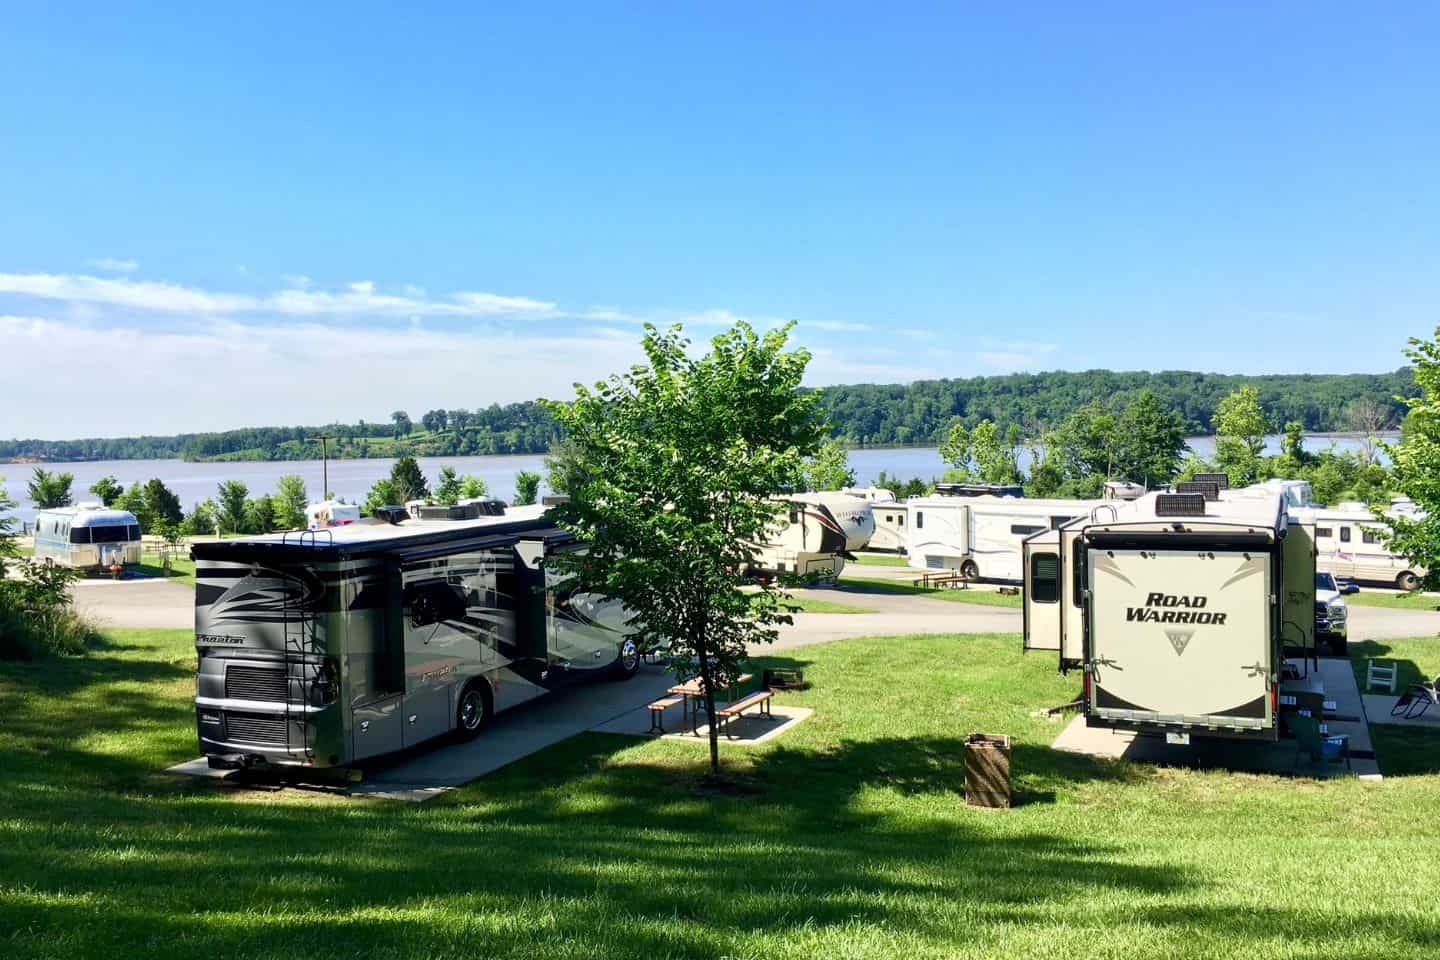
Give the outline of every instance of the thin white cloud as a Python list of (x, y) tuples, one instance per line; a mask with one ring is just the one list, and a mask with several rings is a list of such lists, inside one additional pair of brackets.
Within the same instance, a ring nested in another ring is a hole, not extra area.
[(871, 325), (865, 323), (838, 321), (822, 321), (805, 321), (799, 324), (800, 329), (810, 328), (825, 331), (854, 332), (869, 331), (873, 329)]
[(227, 314), (264, 312), (303, 317), (327, 315), (395, 317), (414, 316), (441, 316), (470, 317), (511, 315), (544, 316), (555, 314), (556, 304), (522, 296), (504, 296), (492, 293), (461, 291), (445, 299), (380, 294), (371, 280), (352, 283), (342, 292), (327, 292), (294, 287), (263, 296), (208, 291), (169, 283), (145, 282), (80, 275), (4, 273), (0, 275), (0, 293), (15, 294), (68, 303), (96, 303), (132, 309), (174, 313)]
[(138, 270), (140, 265), (138, 261), (131, 259), (120, 259), (108, 257), (104, 257), (89, 261), (90, 265), (96, 268), (107, 272), (127, 274)]
[(309, 276), (301, 274), (286, 274), (281, 277), (282, 282), (287, 289), (293, 289), (304, 290), (309, 288), (314, 283)]

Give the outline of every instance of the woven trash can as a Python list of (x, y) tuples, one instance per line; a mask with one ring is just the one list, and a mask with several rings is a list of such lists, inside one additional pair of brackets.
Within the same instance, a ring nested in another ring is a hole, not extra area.
[(968, 805), (995, 808), (1007, 808), (1011, 807), (1010, 738), (1006, 735), (974, 733), (967, 737), (964, 744), (965, 770), (965, 798)]

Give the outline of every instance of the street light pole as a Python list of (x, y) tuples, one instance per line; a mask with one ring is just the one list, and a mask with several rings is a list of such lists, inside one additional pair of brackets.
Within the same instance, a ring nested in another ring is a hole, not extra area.
[(318, 440), (322, 445), (322, 501), (328, 500), (329, 496), (328, 477), (328, 440), (335, 439), (335, 435), (322, 434), (306, 438), (309, 440)]

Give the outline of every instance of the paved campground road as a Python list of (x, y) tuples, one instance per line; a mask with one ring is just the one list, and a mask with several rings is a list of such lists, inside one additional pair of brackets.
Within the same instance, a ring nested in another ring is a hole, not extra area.
[[(922, 596), (869, 592), (852, 583), (847, 590), (796, 590), (798, 596), (862, 607), (875, 612), (854, 614), (796, 613), (793, 626), (781, 628), (781, 637), (773, 649), (796, 647), (850, 637), (936, 633), (1018, 632), (1023, 628), (1020, 609), (932, 599)], [(194, 590), (184, 583), (155, 580), (85, 580), (75, 585), (76, 607), (104, 627), (193, 629)], [(1433, 636), (1440, 635), (1440, 612), (1350, 605), (1351, 640)]]

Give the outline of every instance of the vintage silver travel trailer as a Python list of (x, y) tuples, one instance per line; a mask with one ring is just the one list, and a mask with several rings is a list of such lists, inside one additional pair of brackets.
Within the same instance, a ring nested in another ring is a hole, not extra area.
[(1342, 502), (1333, 507), (1311, 507), (1291, 510), (1292, 516), (1315, 527), (1317, 554), (1317, 568), (1338, 578), (1393, 586), (1406, 591), (1417, 589), (1427, 572), (1426, 568), (1391, 550), (1386, 541), (1391, 529), (1360, 502)]
[(60, 565), (88, 571), (106, 571), (119, 574), (125, 566), (138, 564), (141, 560), (141, 532), (137, 518), (128, 511), (107, 509), (97, 502), (70, 507), (48, 509), (38, 512), (34, 537), (34, 556), (38, 559), (49, 559)]
[(779, 501), (782, 505), (768, 542), (756, 546), (750, 572), (758, 576), (770, 576), (781, 573), (802, 574), (818, 574), (827, 578), (839, 575), (847, 559), (853, 558), (853, 552), (867, 547), (875, 530), (874, 515), (870, 501), (839, 493), (815, 492), (788, 495)]
[(1057, 650), (1062, 669), (1078, 666), (1084, 671), (1084, 710), (1088, 725), (1164, 735), (1178, 743), (1196, 737), (1277, 740), (1279, 695), (1286, 649), (1314, 652), (1315, 544), (1307, 525), (1290, 520), (1284, 492), (1247, 497), (1212, 489), (1212, 493), (1153, 493), (1133, 502), (1104, 504), (1071, 525), (1038, 534), (1025, 542), (1025, 648)]
[(570, 594), (544, 559), (578, 547), (573, 538), (542, 518), (540, 506), (470, 520), (411, 520), (398, 508), (389, 508), (394, 522), (371, 520), (326, 530), (196, 544), (196, 644), (199, 661), (195, 706), (200, 750), (217, 767), (265, 764), (339, 768), (449, 734), (476, 735), (492, 715), (567, 684), (597, 676), (629, 677), (637, 670), (640, 657), (619, 604), (590, 594)]
[(1025, 538), (1043, 530), (1057, 528), (1087, 513), (1101, 501), (1044, 499), (983, 496), (975, 497), (934, 496), (908, 499), (909, 513), (905, 547), (911, 567), (932, 570), (953, 568), (969, 579), (985, 579), (1019, 582), (1022, 577), (1022, 544)]

